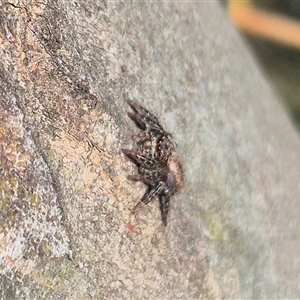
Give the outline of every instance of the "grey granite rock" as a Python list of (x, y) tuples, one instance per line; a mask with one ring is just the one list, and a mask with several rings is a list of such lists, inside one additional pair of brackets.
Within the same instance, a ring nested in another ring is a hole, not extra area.
[[(0, 110), (1, 124), (0, 135), (1, 163), (0, 260), (1, 266), (0, 289), (1, 299), (125, 299), (299, 298), (300, 208), (299, 201), (300, 141), (286, 114), (240, 36), (229, 21), (223, 8), (216, 2), (172, 2), (80, 1), (18, 2), (2, 3), (0, 16), (1, 90)], [(134, 166), (121, 153), (120, 149), (134, 147), (132, 135), (138, 132), (127, 115), (127, 102), (128, 98), (137, 101), (154, 113), (178, 144), (177, 151), (182, 157), (185, 176), (185, 189), (172, 199), (168, 227), (162, 225), (157, 200), (147, 206), (134, 218), (129, 211), (139, 200), (145, 189), (144, 185), (127, 181), (126, 175), (135, 171)]]

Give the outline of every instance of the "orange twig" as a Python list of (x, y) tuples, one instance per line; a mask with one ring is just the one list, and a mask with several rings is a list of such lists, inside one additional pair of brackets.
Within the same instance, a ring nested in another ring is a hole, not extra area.
[(254, 8), (248, 5), (241, 5), (230, 2), (228, 6), (228, 13), (231, 19), (238, 27), (247, 32), (263, 37), (282, 43), (295, 47), (300, 49), (300, 23), (285, 17), (274, 14), (267, 13)]

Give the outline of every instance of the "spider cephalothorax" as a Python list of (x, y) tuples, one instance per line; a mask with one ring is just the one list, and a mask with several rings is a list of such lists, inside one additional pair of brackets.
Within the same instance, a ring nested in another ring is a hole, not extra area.
[(181, 163), (179, 156), (173, 152), (175, 145), (170, 134), (165, 131), (159, 123), (157, 118), (144, 108), (138, 104), (132, 101), (127, 101), (134, 112), (127, 114), (143, 132), (136, 135), (135, 139), (139, 148), (136, 151), (132, 150), (122, 149), (123, 153), (131, 159), (138, 167), (139, 174), (135, 175), (129, 175), (128, 179), (135, 181), (142, 181), (147, 185), (148, 189), (140, 202), (133, 208), (132, 213), (136, 214), (143, 206), (151, 201), (156, 197), (159, 199), (162, 216), (163, 224), (167, 226), (167, 216), (169, 209), (169, 205), (170, 197), (183, 188), (183, 175)]

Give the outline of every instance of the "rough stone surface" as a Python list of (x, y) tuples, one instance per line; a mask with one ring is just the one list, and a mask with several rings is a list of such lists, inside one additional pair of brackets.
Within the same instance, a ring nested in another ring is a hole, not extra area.
[[(300, 141), (279, 103), (238, 34), (228, 20), (221, 6), (216, 2), (187, 2), (71, 1), (17, 1), (1, 2), (0, 17), (0, 121), (0, 175), (0, 265), (0, 299), (101, 299), (298, 298), (300, 294), (300, 232), (299, 182), (300, 168)], [(129, 212), (144, 192), (145, 186), (127, 181), (126, 175), (135, 171), (133, 165), (121, 154), (120, 149), (134, 147), (131, 136), (138, 131), (127, 116), (126, 98), (138, 101), (154, 113), (178, 144), (177, 152), (182, 156), (185, 175), (185, 189), (172, 199), (168, 226), (163, 228), (157, 202), (151, 203), (134, 218)]]

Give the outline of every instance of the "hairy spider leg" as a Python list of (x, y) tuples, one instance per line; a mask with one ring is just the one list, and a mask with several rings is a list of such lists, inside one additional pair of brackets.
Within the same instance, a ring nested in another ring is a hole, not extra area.
[(140, 132), (140, 133), (134, 136), (134, 139), (139, 147), (143, 146), (148, 140), (151, 140), (152, 136), (151, 132)]
[(140, 166), (143, 166), (149, 168), (154, 168), (155, 166), (155, 161), (152, 160), (136, 151), (126, 149), (122, 149), (122, 152), (128, 157), (136, 164)]
[(128, 101), (128, 103), (132, 109), (135, 113), (128, 113), (128, 115), (137, 125), (140, 129), (148, 131), (153, 130), (161, 132), (163, 129), (161, 125), (159, 124), (158, 119), (142, 106), (132, 101)]
[(162, 182), (161, 181), (158, 185), (151, 189), (149, 193), (145, 194), (144, 198), (139, 202), (138, 202), (132, 210), (132, 214), (136, 214), (142, 207), (152, 201), (156, 196), (160, 194), (164, 187), (164, 183)]
[(134, 136), (134, 139), (139, 148), (143, 149), (144, 147), (149, 148), (151, 145), (152, 147), (152, 141), (154, 140), (154, 136), (152, 132), (142, 132)]
[(145, 182), (149, 180), (151, 180), (152, 175), (148, 175), (150, 174), (146, 175), (139, 174), (137, 175), (128, 175), (127, 177), (129, 180), (136, 181), (136, 182), (139, 181)]
[(129, 100), (127, 102), (135, 113), (145, 116), (148, 116), (154, 122), (158, 123), (158, 119), (153, 115), (146, 109), (139, 104), (133, 101)]
[(169, 192), (167, 191), (164, 196), (159, 197), (160, 204), (160, 208), (162, 217), (162, 219), (164, 226), (167, 226), (167, 218), (169, 210), (169, 206), (170, 196), (171, 196)]
[(140, 129), (147, 131), (154, 130), (160, 132), (163, 130), (162, 126), (150, 117), (148, 116), (132, 113), (128, 113), (128, 115), (136, 124)]

